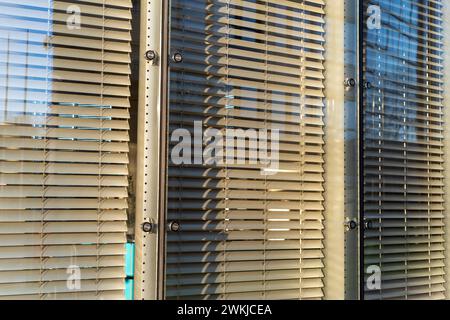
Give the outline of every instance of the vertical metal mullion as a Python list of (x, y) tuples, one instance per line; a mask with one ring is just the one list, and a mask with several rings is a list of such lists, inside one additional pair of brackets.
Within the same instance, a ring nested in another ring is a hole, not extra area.
[[(360, 285), (359, 277), (360, 273), (360, 237), (359, 228), (354, 229), (350, 227), (350, 222), (355, 222), (359, 220), (359, 177), (360, 173), (359, 164), (359, 144), (358, 140), (359, 118), (359, 109), (358, 88), (347, 85), (349, 79), (358, 79), (358, 27), (359, 2), (354, 0), (344, 0), (344, 41), (344, 74), (341, 81), (340, 87), (343, 91), (344, 99), (344, 107), (343, 111), (344, 115), (344, 191), (344, 222), (347, 226), (344, 231), (344, 244), (345, 248), (344, 263), (344, 267), (345, 299), (351, 300), (355, 300), (359, 299)], [(344, 87), (344, 80), (346, 84)]]
[(365, 117), (364, 116), (364, 29), (365, 23), (364, 0), (358, 0), (358, 14), (359, 20), (357, 25), (358, 35), (358, 39), (357, 43), (358, 49), (357, 62), (358, 60), (358, 104), (357, 108), (358, 112), (358, 144), (359, 156), (358, 154), (359, 162), (358, 182), (359, 188), (358, 192), (359, 196), (358, 198), (359, 204), (359, 274), (359, 299), (364, 301), (364, 292), (365, 282), (364, 277), (365, 273), (364, 266), (364, 232), (365, 228), (364, 213), (365, 208), (364, 203), (364, 124)]
[(167, 214), (168, 164), (168, 156), (169, 100), (169, 70), (170, 32), (170, 0), (162, 0), (161, 30), (162, 34), (161, 43), (161, 76), (160, 97), (161, 101), (160, 120), (160, 153), (159, 164), (160, 168), (159, 185), (159, 209), (158, 230), (159, 234), (158, 238), (159, 246), (158, 269), (158, 299), (165, 299), (165, 285), (166, 263), (166, 236)]
[[(135, 300), (164, 299), (165, 264), (166, 210), (167, 135), (168, 79), (168, 0), (141, 0), (140, 53), (141, 61), (139, 69), (139, 94), (137, 148), (135, 243), (136, 247), (135, 258)], [(146, 53), (151, 50), (156, 53), (156, 58), (152, 62), (145, 59)], [(151, 224), (154, 228), (149, 232), (143, 230), (143, 224)]]
[[(346, 174), (345, 133), (345, 103), (346, 98), (344, 88), (345, 71), (346, 67), (345, 54), (345, 0), (336, 0), (325, 3), (325, 55), (324, 68), (325, 72), (324, 93), (326, 98), (324, 112), (324, 137), (325, 141), (324, 150), (324, 203), (324, 250), (324, 298), (328, 300), (344, 300), (346, 293), (346, 271), (347, 277), (352, 277), (352, 271), (346, 269), (346, 260), (349, 255), (346, 251), (345, 210), (345, 178)], [(356, 250), (348, 253), (352, 255), (356, 254)]]

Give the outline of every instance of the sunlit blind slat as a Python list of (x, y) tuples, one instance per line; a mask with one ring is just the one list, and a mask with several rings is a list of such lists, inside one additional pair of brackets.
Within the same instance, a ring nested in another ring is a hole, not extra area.
[[(168, 221), (179, 221), (181, 228), (179, 232), (169, 232), (167, 245), (166, 296), (171, 299), (323, 299), (323, 229), (324, 209), (323, 205), (324, 103), (324, 28), (325, 24), (324, 1), (316, 0), (281, 1), (195, 0), (173, 0), (171, 14), (171, 50), (183, 52), (184, 62), (171, 65), (169, 124), (171, 135), (182, 129), (194, 137), (195, 131), (194, 123), (198, 121), (203, 132), (215, 129), (225, 137), (228, 129), (257, 130), (279, 131), (279, 165), (272, 174), (261, 174), (267, 166), (260, 163), (249, 163), (249, 153), (258, 148), (255, 144), (245, 144), (244, 163), (237, 163), (237, 157), (226, 163), (176, 164), (171, 157), (168, 185)], [(192, 149), (192, 158), (202, 156), (202, 150)], [(171, 141), (171, 154), (179, 141)], [(231, 150), (226, 145), (223, 150), (224, 154)]]
[(0, 294), (0, 299), (124, 299), (126, 222), (127, 216), (129, 101), (131, 0), (92, 0), (74, 1), (44, 0), (0, 0)]

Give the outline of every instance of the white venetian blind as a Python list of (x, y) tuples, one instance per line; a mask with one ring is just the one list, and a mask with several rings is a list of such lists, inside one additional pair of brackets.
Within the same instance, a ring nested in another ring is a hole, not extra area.
[(381, 269), (381, 288), (366, 288), (366, 299), (444, 299), (444, 254), (443, 127), (443, 97), (442, 0), (419, 0), (397, 1), (377, 0), (370, 4), (381, 6), (382, 18), (382, 29), (366, 31), (365, 76), (374, 88), (367, 90), (365, 100), (365, 174), (365, 218), (373, 224), (365, 233), (365, 252), (364, 261), (366, 268), (375, 265)]
[[(260, 173), (262, 164), (251, 164), (248, 156), (244, 157), (245, 163), (239, 164), (235, 156), (230, 159), (235, 161), (221, 163), (169, 165), (168, 221), (179, 221), (181, 228), (179, 232), (169, 232), (167, 242), (166, 296), (170, 299), (319, 299), (323, 297), (323, 221), (324, 217), (323, 196), (323, 173), (324, 45), (325, 1), (321, 0), (188, 0), (173, 0), (171, 11), (171, 50), (183, 52), (184, 62), (171, 65), (170, 100), (170, 132), (181, 129), (194, 133), (194, 121), (200, 121), (204, 133), (217, 129), (224, 137), (228, 129), (243, 129), (268, 130), (269, 135), (279, 129), (279, 168), (270, 175)], [(253, 142), (245, 146), (247, 155), (258, 146)], [(202, 153), (197, 149), (192, 151), (192, 161)], [(231, 150), (224, 146), (224, 155)], [(171, 144), (171, 151), (175, 147), (176, 141)]]
[(129, 97), (131, 0), (85, 0), (81, 1), (33, 0), (0, 0), (0, 299), (16, 298), (31, 299), (71, 298), (87, 299), (124, 298), (124, 247), (126, 232)]

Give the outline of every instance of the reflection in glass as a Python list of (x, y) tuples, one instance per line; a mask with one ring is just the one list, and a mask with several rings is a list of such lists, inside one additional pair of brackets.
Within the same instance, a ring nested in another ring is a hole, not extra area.
[(365, 232), (364, 246), (365, 250), (364, 263), (366, 268), (377, 266), (381, 272), (381, 284), (366, 288), (366, 299), (433, 299), (444, 298), (444, 264), (443, 151), (443, 83), (442, 18), (442, 1), (395, 1), (380, 0), (364, 2), (381, 7), (382, 19), (381, 29), (373, 28), (365, 30), (365, 79), (373, 87), (365, 91), (364, 106), (364, 156), (365, 160), (364, 183), (365, 218), (371, 226)]
[(57, 298), (115, 299), (124, 297), (124, 245), (126, 238), (128, 124), (130, 56), (130, 1), (102, 1), (74, 2), (38, 0), (0, 0), (0, 270), (0, 298), (52, 299)]

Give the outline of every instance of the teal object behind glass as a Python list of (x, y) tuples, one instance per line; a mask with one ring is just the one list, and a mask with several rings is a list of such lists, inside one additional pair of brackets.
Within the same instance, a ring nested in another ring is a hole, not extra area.
[(135, 248), (135, 244), (133, 243), (127, 243), (126, 246), (126, 277), (129, 278), (134, 278), (134, 266)]
[(134, 300), (134, 268), (135, 248), (135, 244), (133, 243), (127, 243), (126, 246), (126, 263), (125, 267), (126, 271), (126, 277), (125, 283), (126, 287), (125, 292), (125, 296), (126, 300)]
[(128, 300), (134, 300), (134, 279), (130, 279), (128, 277), (125, 281), (125, 299)]

